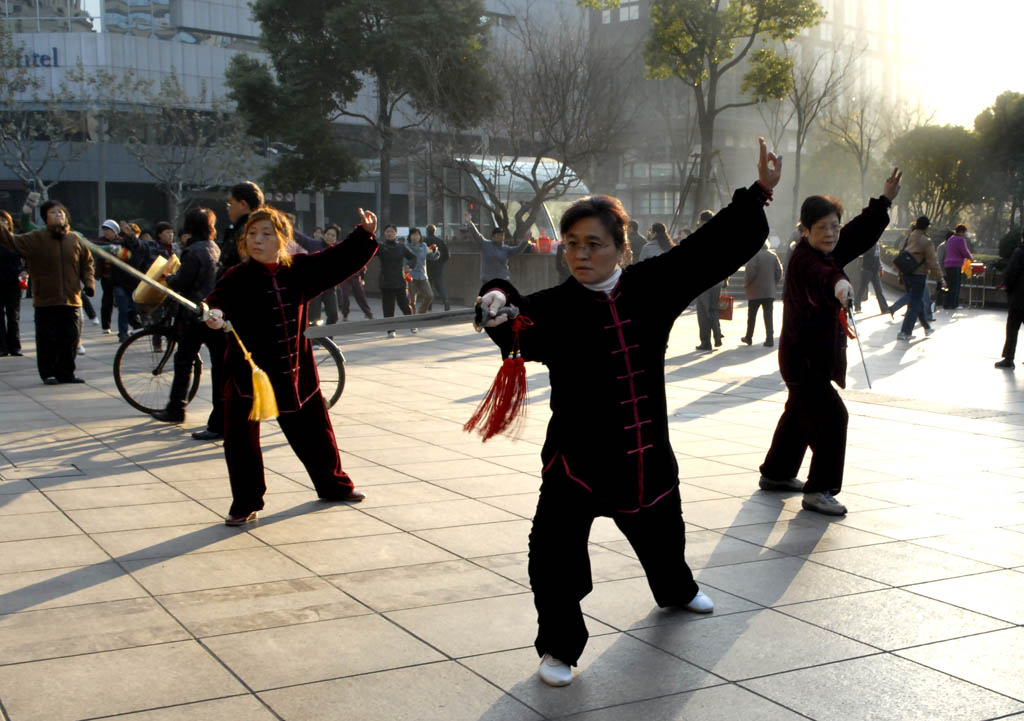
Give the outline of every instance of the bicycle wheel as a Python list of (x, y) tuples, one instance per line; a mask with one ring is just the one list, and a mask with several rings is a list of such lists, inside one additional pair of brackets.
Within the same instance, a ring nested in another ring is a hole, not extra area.
[(329, 337), (317, 339), (313, 352), (320, 381), (321, 392), (328, 408), (332, 408), (341, 396), (345, 386), (345, 368), (343, 356), (338, 346)]
[[(114, 377), (116, 386), (124, 399), (135, 408), (145, 413), (151, 413), (166, 407), (173, 378), (173, 356), (176, 346), (175, 338), (162, 329), (146, 329), (131, 335), (119, 348), (114, 357)], [(187, 399), (194, 397), (200, 381), (201, 363), (197, 357), (193, 370), (193, 376)]]

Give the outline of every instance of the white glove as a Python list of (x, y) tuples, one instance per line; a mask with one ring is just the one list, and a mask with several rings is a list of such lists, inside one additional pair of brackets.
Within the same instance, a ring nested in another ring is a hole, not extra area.
[(844, 308), (848, 307), (853, 290), (852, 284), (845, 278), (840, 280), (836, 283), (834, 291), (836, 297)]
[(477, 298), (476, 304), (483, 308), (485, 321), (483, 326), (479, 326), (474, 322), (475, 329), (479, 331), (484, 327), (495, 327), (509, 320), (506, 314), (495, 317), (497, 311), (501, 308), (507, 305), (507, 297), (501, 290), (492, 290)]
[(223, 311), (216, 308), (209, 310), (209, 314), (205, 322), (209, 328), (216, 330), (222, 329), (225, 324)]

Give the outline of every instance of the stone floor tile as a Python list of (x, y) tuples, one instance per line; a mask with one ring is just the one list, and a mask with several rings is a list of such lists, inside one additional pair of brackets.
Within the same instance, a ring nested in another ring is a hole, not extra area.
[(403, 530), (410, 531), (483, 524), (515, 520), (514, 515), (472, 499), (443, 501), (377, 508), (367, 508), (366, 513), (386, 523)]
[(566, 721), (622, 721), (626, 719), (642, 719), (646, 721), (748, 721), (800, 721), (803, 717), (735, 685), (729, 684), (678, 694), (562, 717)]
[(88, 566), (24, 572), (0, 575), (0, 614), (12, 613), (32, 609), (53, 608), (141, 597), (149, 594), (127, 573), (113, 561)]
[(285, 515), (265, 517), (247, 534), (267, 544), (275, 546), (286, 544), (335, 539), (359, 536), (384, 534), (394, 532), (395, 528), (362, 512), (362, 503), (357, 507), (353, 505), (331, 505), (317, 504), (323, 507), (319, 512), (294, 515)]
[[(713, 460), (697, 457), (681, 456), (677, 455), (679, 468), (679, 478), (695, 485), (702, 486), (701, 482), (705, 477), (732, 474), (745, 474), (749, 480), (750, 472), (745, 466), (722, 462), (723, 459)], [(756, 488), (756, 478), (752, 485)]]
[(131, 464), (121, 467), (109, 465), (103, 469), (87, 472), (79, 472), (72, 476), (34, 479), (33, 484), (45, 492), (57, 491), (121, 487), (131, 485), (147, 485), (152, 484), (159, 479), (149, 472)]
[(25, 612), (0, 616), (0, 648), (4, 649), (1, 664), (9, 664), (155, 644), (189, 639), (189, 634), (171, 616), (152, 599), (141, 598)]
[(443, 719), (450, 721), (539, 721), (542, 717), (475, 674), (454, 662), (441, 662), (368, 674), (353, 678), (347, 678), (264, 692), (259, 695), (286, 721), (332, 721), (343, 718), (349, 721), (423, 721), (427, 719)]
[(764, 606), (773, 606), (876, 590), (884, 587), (879, 583), (797, 558), (786, 557), (777, 559), (712, 568), (701, 569), (696, 575), (698, 582), (708, 584)]
[(110, 721), (181, 721), (185, 719), (207, 721), (274, 721), (277, 717), (254, 695), (243, 695), (209, 701), (203, 701), (153, 710), (114, 716), (106, 716), (95, 721), (106, 719)]
[(1001, 567), (1010, 568), (1024, 565), (1024, 544), (1017, 537), (1018, 533), (1008, 529), (991, 528), (914, 540), (915, 545), (927, 547)]
[(822, 664), (873, 653), (875, 649), (806, 623), (785, 616), (773, 610), (766, 609), (726, 615), (705, 617), (698, 622), (663, 625), (632, 632), (636, 637), (724, 678), (732, 681)]
[(351, 598), (323, 579), (310, 577), (159, 596), (160, 603), (198, 638), (368, 614), (370, 610)]
[(7, 516), (39, 513), (56, 511), (57, 509), (51, 501), (39, 491), (30, 491), (19, 494), (6, 494), (0, 495), (0, 518)]
[(199, 525), (175, 526), (97, 533), (91, 536), (100, 546), (119, 561), (147, 559), (178, 556), (187, 554), (264, 547), (262, 543), (251, 535), (223, 525), (197, 524)]
[[(362, 450), (357, 453), (352, 454), (377, 464), (384, 464), (399, 470), (404, 470), (407, 465), (421, 463), (425, 466), (437, 465), (446, 461), (459, 461), (468, 460), (463, 454), (457, 453), (442, 447), (427, 445), (414, 448), (399, 448), (376, 450)], [(421, 476), (417, 476), (424, 480), (431, 480)], [(493, 465), (484, 463), (487, 466)]]
[[(618, 630), (629, 630), (645, 628), (666, 624), (680, 623), (708, 618), (708, 616), (697, 614), (676, 608), (659, 608), (652, 595), (646, 577), (641, 577), (595, 583), (592, 592), (580, 603), (585, 614)], [(702, 589), (715, 600), (715, 616), (760, 609), (756, 604), (705, 585)]]
[(143, 505), (188, 500), (181, 492), (165, 483), (151, 483), (95, 489), (61, 490), (51, 490), (46, 493), (49, 499), (60, 508), (66, 511), (85, 509)]
[[(589, 544), (589, 551), (592, 582), (597, 583), (605, 581), (639, 577), (644, 576), (644, 571), (639, 562), (634, 558), (596, 544)], [(528, 568), (528, 552), (522, 552), (472, 558), (473, 562), (514, 581), (525, 587), (529, 587)]]
[(536, 490), (528, 493), (521, 493), (510, 495), (503, 495), (493, 496), (481, 499), (484, 503), (501, 509), (525, 519), (532, 519), (535, 513), (539, 496), (539, 494)]
[(905, 542), (888, 543), (814, 553), (809, 556), (808, 560), (894, 586), (900, 586), (996, 570), (994, 566)]
[(443, 658), (439, 653), (380, 616), (370, 615), (288, 626), (208, 638), (205, 642), (212, 652), (248, 685), (257, 691), (437, 661)]
[(487, 476), (440, 479), (432, 481), (436, 485), (470, 498), (485, 498), (497, 496), (506, 496), (514, 494), (528, 494), (537, 498), (541, 482), (540, 478), (535, 474), (513, 472)]
[[(458, 556), (468, 558), (513, 553), (527, 549), (528, 537), (532, 522), (527, 520), (516, 520), (504, 522), (492, 523), (485, 526), (467, 526), (417, 531), (415, 535), (445, 549)], [(480, 532), (486, 528), (486, 534)]]
[(74, 535), (80, 534), (81, 530), (63, 513), (58, 511), (4, 516), (0, 526), (0, 542)]
[(522, 586), (475, 564), (462, 560), (372, 570), (327, 577), (329, 581), (359, 601), (379, 612), (438, 605), (469, 600), (520, 593), (524, 590)]
[(544, 716), (553, 718), (687, 691), (722, 683), (720, 679), (690, 664), (625, 634), (611, 634), (590, 639), (577, 667), (573, 683), (567, 687), (555, 688), (547, 686), (537, 678), (538, 656), (533, 647), (463, 659), (462, 663)]
[(159, 595), (306, 577), (313, 574), (274, 549), (266, 547), (193, 554), (174, 557), (124, 561), (123, 565), (141, 585), (155, 595)]
[(996, 692), (1024, 702), (1024, 627), (1011, 628), (900, 651), (898, 655)]
[(722, 529), (750, 524), (774, 522), (795, 518), (796, 513), (779, 508), (772, 508), (756, 502), (735, 498), (682, 503), (684, 522), (708, 529)]
[[(716, 531), (702, 530), (689, 530), (686, 534), (686, 560), (691, 569), (725, 565), (781, 557), (782, 554), (770, 549), (730, 537)], [(633, 558), (637, 556), (627, 540), (599, 543), (605, 547)]]
[(898, 589), (884, 590), (784, 606), (776, 610), (884, 650), (894, 650), (1004, 628), (1008, 625), (1004, 622)]
[(769, 548), (782, 553), (794, 555), (807, 555), (817, 551), (822, 551), (892, 542), (891, 538), (832, 523), (826, 519), (804, 515), (791, 520), (762, 524), (754, 524), (729, 528), (724, 531), (727, 535)]
[(436, 545), (407, 534), (393, 533), (384, 535), (366, 536), (280, 545), (277, 550), (321, 576), (326, 575), (441, 561), (452, 560), (452, 555)]
[(57, 537), (0, 542), (0, 574), (79, 566), (107, 561), (109, 557), (97, 544), (85, 535)]
[(972, 530), (978, 525), (968, 521), (938, 514), (916, 508), (902, 507), (866, 511), (849, 514), (836, 522), (842, 525), (889, 537), (898, 540), (908, 540)]
[[(536, 613), (531, 592), (520, 592), (503, 596), (390, 612), (385, 615), (400, 626), (454, 658), (532, 646), (536, 636)], [(588, 626), (591, 636), (610, 633), (612, 629), (598, 622), (590, 622)]]
[(908, 591), (919, 594), (979, 613), (1020, 625), (1024, 624), (1024, 573), (1012, 569), (995, 572), (922, 584), (907, 587)]
[(185, 641), (0, 667), (0, 693), (8, 716), (18, 721), (74, 721), (244, 693), (245, 689), (221, 664), (195, 642)]
[(430, 481), (446, 479), (486, 477), (507, 473), (512, 474), (515, 470), (481, 459), (456, 458), (449, 460), (429, 460), (425, 459), (421, 462), (411, 463), (400, 463), (386, 460), (381, 462), (386, 462), (397, 471), (419, 480)]
[(372, 487), (373, 491), (366, 491), (367, 498), (358, 505), (361, 509), (437, 502), (462, 499), (463, 496), (446, 489), (432, 482), (416, 481), (390, 483)]
[[(168, 484), (190, 498), (198, 500), (217, 498), (224, 498), (230, 495), (230, 484), (225, 467), (223, 476), (191, 480), (170, 481)], [(268, 494), (307, 491), (311, 490), (312, 486), (308, 479), (303, 484), (302, 480), (291, 480), (279, 474), (271, 472), (265, 472), (265, 478)]]
[(840, 662), (742, 682), (743, 686), (817, 721), (851, 721), (855, 719), (870, 719), (874, 721), (904, 721), (908, 718), (935, 721), (982, 721), (1021, 711), (1024, 706), (1020, 702), (900, 658), (884, 654)]
[(96, 533), (199, 523), (219, 523), (223, 518), (194, 500), (119, 507), (99, 508), (68, 511), (68, 516), (88, 533)]

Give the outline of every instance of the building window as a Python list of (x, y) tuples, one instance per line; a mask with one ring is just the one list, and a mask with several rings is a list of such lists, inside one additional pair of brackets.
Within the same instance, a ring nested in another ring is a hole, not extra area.
[(602, 10), (602, 24), (609, 24), (611, 21), (612, 14), (611, 10)]
[(619, 18), (620, 22), (639, 20), (639, 2), (624, 2), (620, 5), (619, 12)]

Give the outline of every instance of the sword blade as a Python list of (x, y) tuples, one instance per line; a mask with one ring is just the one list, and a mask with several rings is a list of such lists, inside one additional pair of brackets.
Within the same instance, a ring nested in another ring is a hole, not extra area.
[(471, 308), (463, 310), (445, 311), (430, 313), (389, 318), (382, 318), (317, 326), (311, 326), (305, 330), (305, 334), (308, 338), (313, 339), (329, 336), (347, 335), (382, 329), (387, 330), (411, 327), (431, 327), (462, 323), (471, 324), (475, 316), (475, 310)]
[(862, 367), (864, 371), (868, 387), (870, 390), (872, 387), (871, 382), (859, 334), (853, 314), (852, 308), (847, 307), (846, 311), (852, 327), (854, 331), (855, 337), (862, 362)]
[(149, 277), (89, 240), (81, 238), (83, 242), (92, 252), (97, 254), (139, 280), (158, 290), (181, 305), (198, 314), (201, 310), (197, 304), (174, 291), (160, 282)]

